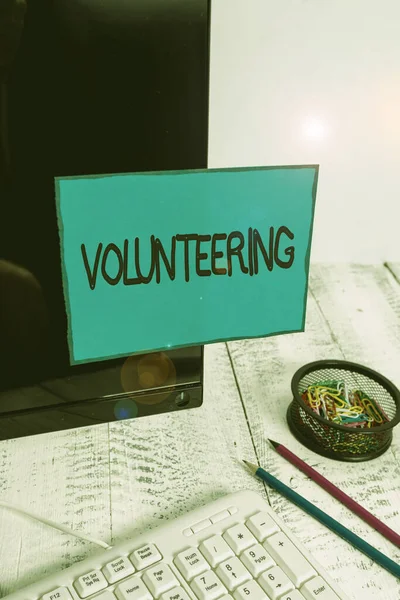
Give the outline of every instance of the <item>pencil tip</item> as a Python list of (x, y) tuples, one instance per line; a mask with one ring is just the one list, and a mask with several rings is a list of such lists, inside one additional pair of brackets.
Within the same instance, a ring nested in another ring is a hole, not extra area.
[(251, 471), (254, 473), (258, 470), (258, 469), (257, 465), (255, 465), (243, 459), (242, 460), (249, 469)]
[(280, 445), (279, 443), (270, 439), (268, 439), (268, 440), (273, 447), (276, 448)]

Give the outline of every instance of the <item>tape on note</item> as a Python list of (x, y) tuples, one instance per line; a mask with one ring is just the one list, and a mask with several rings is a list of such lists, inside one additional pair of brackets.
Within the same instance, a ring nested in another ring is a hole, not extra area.
[(131, 354), (224, 340), (257, 337), (304, 330), (310, 247), (318, 171), (317, 166), (303, 166), (152, 173), (56, 178), (56, 193), (65, 299), (68, 319), (70, 360), (72, 364), (114, 358)]

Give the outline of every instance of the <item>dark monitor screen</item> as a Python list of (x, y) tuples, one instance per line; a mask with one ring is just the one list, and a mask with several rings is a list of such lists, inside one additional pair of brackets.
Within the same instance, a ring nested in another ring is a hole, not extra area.
[[(62, 286), (60, 248), (55, 206), (54, 177), (76, 175), (207, 168), (209, 56), (209, 1), (200, 0), (35, 0), (27, 3), (22, 32), (12, 61), (3, 74), (1, 102), (0, 309), (0, 415), (6, 416), (17, 411), (29, 411), (31, 422), (35, 408), (79, 404), (81, 412), (89, 411), (81, 402), (107, 397), (122, 398), (131, 392), (147, 395), (165, 387), (183, 393), (181, 386), (200, 385), (202, 369), (202, 347), (197, 347), (71, 367), (68, 354), (66, 313)], [(173, 408), (165, 399), (139, 405), (139, 416)], [(102, 420), (112, 420), (115, 410), (111, 408)], [(91, 422), (96, 422), (94, 408)]]

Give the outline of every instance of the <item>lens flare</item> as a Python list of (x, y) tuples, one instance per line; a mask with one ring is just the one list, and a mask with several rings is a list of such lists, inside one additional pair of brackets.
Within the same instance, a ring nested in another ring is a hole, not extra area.
[(114, 406), (114, 415), (117, 420), (121, 420), (135, 418), (138, 414), (139, 410), (136, 402), (131, 399), (122, 399), (118, 400)]
[(318, 117), (311, 118), (305, 119), (302, 125), (302, 132), (304, 137), (310, 140), (321, 140), (327, 137), (329, 132), (327, 124), (325, 120)]
[[(122, 387), (125, 392), (140, 391), (167, 386), (174, 386), (176, 383), (176, 370), (173, 361), (163, 352), (137, 356), (132, 356), (127, 359), (123, 365), (121, 371), (121, 381)], [(171, 391), (161, 391), (155, 396), (149, 397), (143, 396), (136, 399), (137, 403), (150, 405), (159, 404), (169, 397)]]

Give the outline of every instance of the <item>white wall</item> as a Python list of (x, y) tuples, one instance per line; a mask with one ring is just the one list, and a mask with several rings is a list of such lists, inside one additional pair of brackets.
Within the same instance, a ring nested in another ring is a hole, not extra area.
[(212, 0), (212, 15), (209, 167), (243, 166), (316, 163), (321, 165), (311, 261), (336, 261), (381, 262), (400, 258), (400, 0)]

